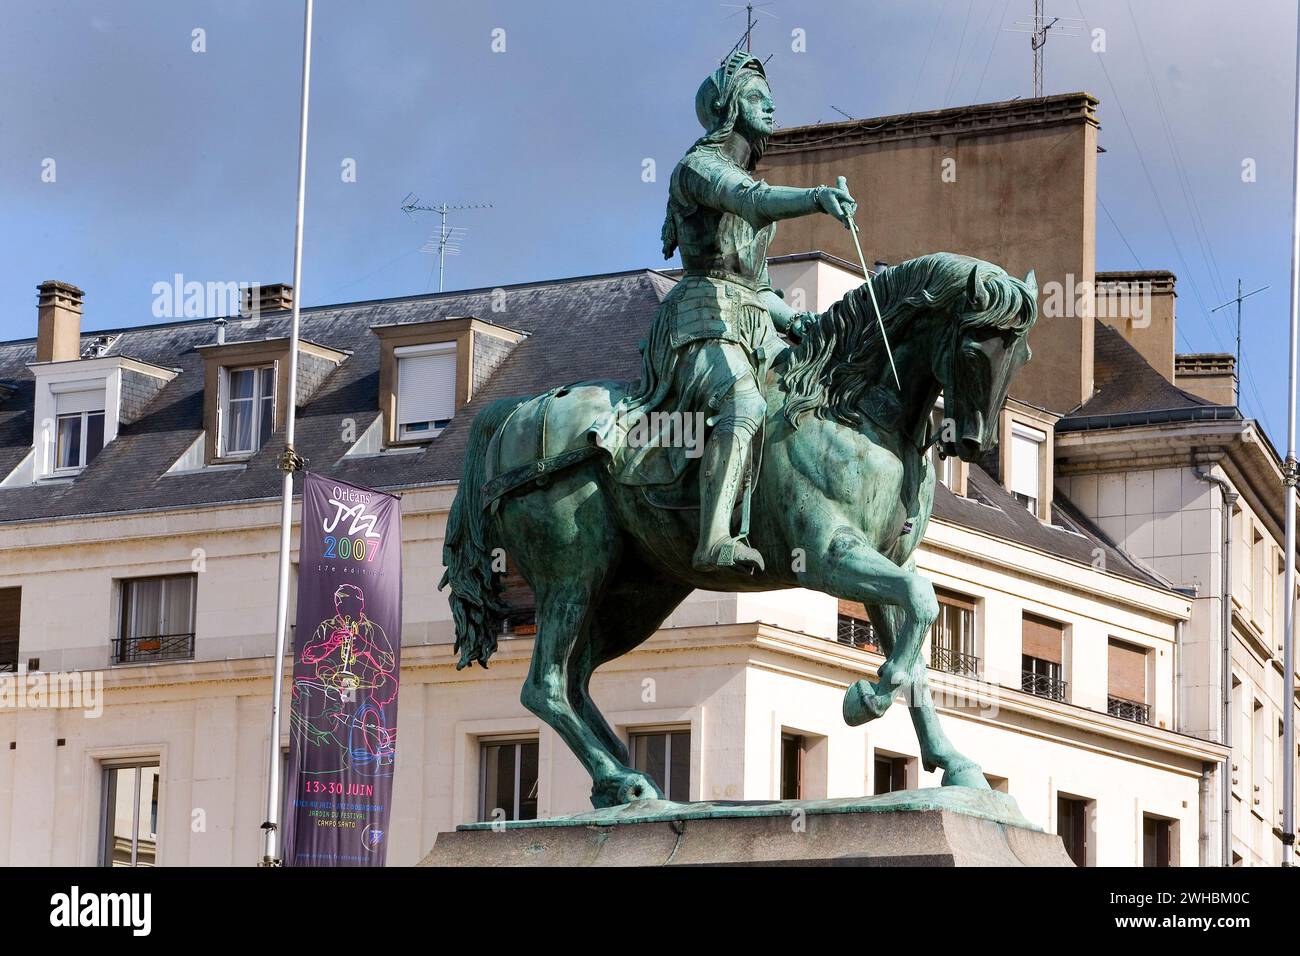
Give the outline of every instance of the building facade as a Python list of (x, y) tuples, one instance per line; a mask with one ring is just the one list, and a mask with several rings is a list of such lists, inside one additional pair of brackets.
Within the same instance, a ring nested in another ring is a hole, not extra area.
[[(5, 609), (0, 762), (0, 862), (12, 865), (250, 865), (258, 860), (266, 778), (278, 519), (277, 433), (285, 405), (285, 312), (83, 334), (80, 290), (42, 287), (37, 339), (0, 345), (0, 526), (0, 608)], [(1061, 834), (1078, 862), (1090, 865), (1191, 865), (1214, 860), (1206, 824), (1214, 774), (1227, 749), (1182, 730), (1187, 702), (1178, 689), (1197, 600), (1118, 548), (1083, 511), (1052, 490), (1054, 414), (1021, 401), (1004, 409), (1003, 434), (1039, 436), (1027, 458), (1019, 444), (985, 467), (948, 462), (918, 566), (937, 584), (943, 612), (931, 639), (932, 682), (948, 734), (1037, 825)], [(470, 420), (482, 403), (577, 380), (636, 377), (637, 342), (673, 279), (639, 271), (486, 290), (304, 309), (297, 448), (317, 471), (403, 495), (404, 604), (401, 712), (389, 863), (417, 863), (440, 831), (469, 820), (554, 815), (588, 808), (589, 780), (552, 732), (518, 702), (532, 645), (526, 595), (490, 669), (455, 670), (449, 607), (435, 586), (442, 572), (442, 539)], [(881, 664), (863, 609), (806, 591), (745, 595), (695, 592), (645, 645), (597, 672), (592, 692), (634, 756), (674, 799), (836, 798), (938, 783), (919, 762), (914, 732), (902, 706), (866, 727), (846, 728), (839, 715), (844, 688)], [(819, 254), (773, 260), (775, 281), (819, 309), (857, 281), (852, 269)]]

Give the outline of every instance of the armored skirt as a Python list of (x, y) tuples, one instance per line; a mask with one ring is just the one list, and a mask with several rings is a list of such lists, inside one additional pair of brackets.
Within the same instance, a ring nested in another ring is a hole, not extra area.
[(784, 343), (775, 335), (769, 316), (752, 289), (727, 279), (687, 274), (660, 305), (643, 348), (643, 376), (610, 416), (594, 425), (589, 438), (610, 454), (610, 472), (621, 482), (634, 485), (670, 484), (678, 479), (692, 461), (702, 453), (706, 430), (741, 378), (750, 377), (761, 394), (764, 372)]

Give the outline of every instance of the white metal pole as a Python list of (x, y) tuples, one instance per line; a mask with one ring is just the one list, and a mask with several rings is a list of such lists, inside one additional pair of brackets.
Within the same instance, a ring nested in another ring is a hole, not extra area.
[(301, 274), (305, 196), (313, 0), (305, 0), (303, 59), (301, 87), (297, 197), (294, 247), (292, 311), (289, 354), (288, 393), (285, 400), (285, 452), (281, 466), (283, 470), (275, 652), (271, 667), (272, 701), (267, 761), (268, 780), (262, 866), (279, 866), (278, 837), (281, 798), (280, 791), (280, 733), (283, 690), (283, 667), (287, 638), (292, 506), (294, 489), (293, 475), (300, 462), (294, 449), (297, 367), (299, 340), (300, 304), (302, 297)]
[(1293, 126), (1294, 145), (1293, 160), (1293, 188), (1290, 309), (1287, 450), (1284, 466), (1285, 548), (1284, 595), (1285, 602), (1283, 664), (1283, 781), (1282, 866), (1292, 866), (1295, 829), (1295, 763), (1296, 759), (1294, 682), (1295, 678), (1295, 533), (1297, 461), (1296, 457), (1297, 339), (1298, 311), (1300, 307), (1300, 11), (1298, 11)]

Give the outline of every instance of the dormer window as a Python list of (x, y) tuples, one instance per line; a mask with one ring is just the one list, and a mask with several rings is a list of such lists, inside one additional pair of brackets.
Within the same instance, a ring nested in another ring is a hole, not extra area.
[(445, 427), (525, 337), (525, 333), (468, 316), (442, 318), (421, 322), (370, 326), (380, 343), (379, 404), (382, 415), (382, 441), (384, 448), (428, 442)]
[(224, 379), (222, 419), (221, 452), (223, 456), (251, 454), (260, 449), (270, 437), (275, 421), (275, 364), (222, 370)]
[(434, 437), (453, 419), (456, 409), (457, 344), (453, 341), (426, 345), (399, 347), (394, 350), (397, 369), (397, 437), (398, 441)]
[(1003, 487), (1040, 521), (1050, 522), (1052, 518), (1054, 447), (1054, 429), (1059, 416), (1049, 411), (1009, 397), (1000, 413), (998, 429), (999, 449), (997, 464), (998, 476)]
[[(202, 345), (195, 347), (204, 359), (203, 455), (200, 467), (217, 464), (242, 464), (266, 446), (275, 430), (287, 415), (289, 364), (289, 341), (286, 337)], [(349, 353), (302, 339), (299, 343), (296, 405), (301, 408), (306, 405)]]

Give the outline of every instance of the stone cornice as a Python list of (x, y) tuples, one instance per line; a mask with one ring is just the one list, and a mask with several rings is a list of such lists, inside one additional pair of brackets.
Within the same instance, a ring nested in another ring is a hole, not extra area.
[(765, 158), (812, 150), (864, 145), (876, 145), (910, 139), (944, 136), (980, 136), (1030, 128), (1083, 124), (1100, 127), (1096, 116), (1097, 99), (1084, 91), (1034, 99), (1021, 99), (956, 108), (898, 114), (869, 119), (800, 126), (778, 130), (771, 136)]

